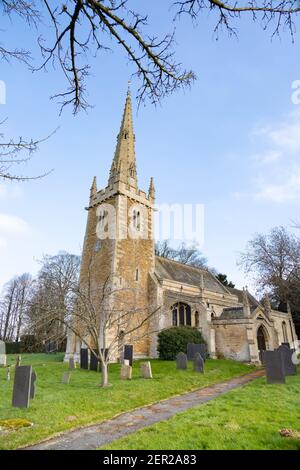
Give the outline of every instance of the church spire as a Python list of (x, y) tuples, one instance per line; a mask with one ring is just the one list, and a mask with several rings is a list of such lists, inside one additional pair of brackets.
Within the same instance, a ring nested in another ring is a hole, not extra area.
[(120, 182), (128, 185), (136, 189), (137, 189), (136, 161), (135, 156), (135, 137), (133, 127), (132, 108), (130, 87), (129, 85), (120, 129), (117, 139), (117, 144), (113, 161), (110, 172), (109, 185)]

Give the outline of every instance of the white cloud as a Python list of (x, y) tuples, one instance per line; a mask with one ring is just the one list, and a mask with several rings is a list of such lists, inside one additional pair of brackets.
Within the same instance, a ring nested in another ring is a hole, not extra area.
[(288, 178), (281, 184), (280, 183), (276, 184), (271, 183), (267, 184), (259, 191), (255, 195), (256, 199), (260, 199), (267, 200), (279, 203), (282, 203), (290, 201), (300, 200), (300, 167), (292, 174), (290, 174)]
[(20, 235), (26, 233), (28, 230), (28, 224), (22, 219), (21, 218), (14, 215), (6, 214), (0, 214), (0, 237), (2, 238), (3, 235)]
[(253, 162), (256, 173), (252, 181), (256, 187), (254, 197), (258, 200), (263, 200), (278, 203), (284, 203), (294, 201), (300, 201), (300, 113), (291, 113), (283, 121), (256, 128), (253, 134), (258, 145), (262, 146), (262, 150), (251, 156), (251, 161)]

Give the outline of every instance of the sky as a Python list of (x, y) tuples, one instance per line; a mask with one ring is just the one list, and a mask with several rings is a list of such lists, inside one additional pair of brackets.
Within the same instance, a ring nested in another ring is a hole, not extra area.
[[(272, 227), (282, 225), (293, 230), (293, 221), (300, 219), (300, 105), (293, 95), (292, 83), (300, 79), (299, 60), (299, 38), (296, 33), (294, 44), (287, 32), (271, 40), (271, 30), (264, 32), (259, 24), (246, 17), (238, 22), (238, 39), (231, 37), (224, 31), (217, 40), (213, 33), (216, 19), (204, 13), (195, 26), (189, 18), (182, 18), (176, 25), (176, 55), (179, 61), (196, 73), (197, 79), (190, 89), (177, 92), (166, 98), (156, 107), (148, 103), (138, 109), (134, 96), (140, 84), (136, 78), (132, 78), (132, 89), (139, 187), (148, 190), (150, 176), (155, 178), (157, 204), (204, 204), (204, 242), (201, 248), (211, 266), (226, 274), (239, 288), (252, 282), (237, 265), (238, 257), (255, 233), (268, 233)], [(128, 81), (135, 70), (115, 44), (110, 52), (105, 52), (90, 60), (92, 73), (88, 79), (88, 100), (94, 107), (73, 117), (71, 107), (59, 114), (60, 106), (50, 96), (65, 89), (66, 84), (59, 68), (33, 73), (20, 64), (1, 62), (0, 79), (6, 84), (6, 104), (0, 104), (0, 119), (7, 119), (0, 129), (7, 137), (43, 138), (56, 129), (55, 134), (42, 144), (29, 163), (17, 169), (23, 174), (36, 175), (53, 169), (52, 173), (43, 179), (21, 183), (0, 181), (0, 287), (13, 276), (25, 272), (36, 273), (43, 254), (55, 254), (61, 250), (81, 254), (86, 221), (86, 210), (92, 178), (96, 174), (99, 188), (106, 186), (124, 105)], [(31, 49), (37, 65), (42, 62), (34, 41), (38, 32), (18, 21), (3, 20), (0, 33), (6, 46)], [(174, 12), (157, 0), (150, 2), (130, 0), (130, 4), (149, 14), (149, 33), (161, 36), (172, 29)], [(45, 27), (43, 33), (51, 39), (51, 30)]]

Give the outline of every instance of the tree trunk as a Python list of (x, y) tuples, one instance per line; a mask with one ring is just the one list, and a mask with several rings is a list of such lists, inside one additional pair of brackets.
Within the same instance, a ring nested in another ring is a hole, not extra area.
[(101, 379), (101, 386), (103, 387), (107, 387), (111, 384), (108, 383), (108, 364), (106, 363), (102, 363), (101, 366), (101, 372), (102, 370)]

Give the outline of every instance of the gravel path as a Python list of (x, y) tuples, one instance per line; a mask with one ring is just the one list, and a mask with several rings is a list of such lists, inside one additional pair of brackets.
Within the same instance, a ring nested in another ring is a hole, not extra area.
[(140, 429), (170, 418), (176, 414), (183, 411), (209, 401), (231, 390), (242, 386), (266, 374), (263, 370), (257, 370), (244, 375), (191, 392), (186, 393), (182, 395), (167, 399), (163, 401), (128, 412), (123, 413), (116, 417), (98, 424), (69, 431), (51, 439), (25, 448), (29, 450), (93, 450), (105, 445), (123, 436), (134, 433)]

